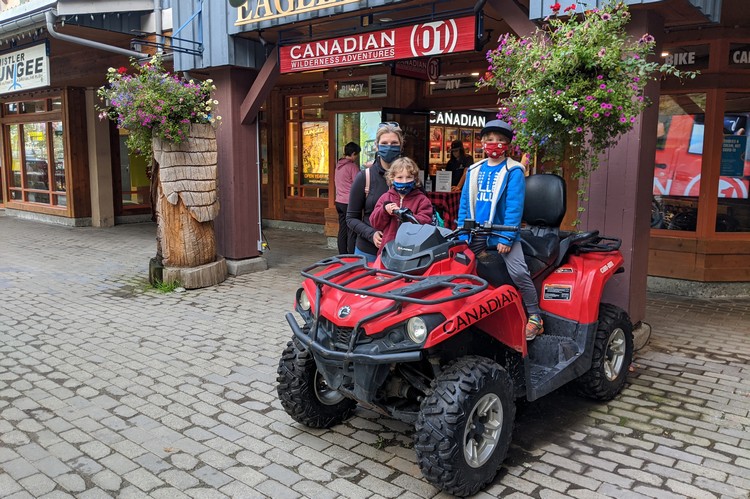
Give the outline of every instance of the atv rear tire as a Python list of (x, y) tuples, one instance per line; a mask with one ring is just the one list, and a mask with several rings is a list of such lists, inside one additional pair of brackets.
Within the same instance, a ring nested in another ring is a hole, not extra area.
[(277, 392), (282, 405), (286, 412), (295, 420), (309, 427), (318, 428), (329, 428), (342, 422), (352, 415), (356, 407), (356, 402), (345, 397), (337, 391), (330, 388), (318, 371), (311, 353), (295, 338), (288, 343), (282, 355), (277, 372)]
[(427, 480), (444, 491), (459, 496), (472, 495), (492, 481), (505, 457), (511, 440), (515, 414), (514, 391), (511, 378), (503, 367), (487, 358), (476, 356), (462, 358), (444, 370), (434, 381), (434, 391), (422, 403), (416, 424), (415, 449), (420, 467)]
[(610, 304), (601, 304), (599, 311), (599, 320), (595, 339), (591, 369), (575, 381), (580, 394), (596, 400), (607, 401), (612, 399), (623, 389), (632, 360), (633, 352), (633, 340), (632, 325), (626, 312), (618, 307)]

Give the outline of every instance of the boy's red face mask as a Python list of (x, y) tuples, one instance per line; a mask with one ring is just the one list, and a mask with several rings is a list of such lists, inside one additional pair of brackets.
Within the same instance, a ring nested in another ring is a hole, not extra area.
[(500, 142), (486, 142), (483, 146), (485, 152), (489, 158), (496, 159), (505, 156), (508, 150), (508, 144)]

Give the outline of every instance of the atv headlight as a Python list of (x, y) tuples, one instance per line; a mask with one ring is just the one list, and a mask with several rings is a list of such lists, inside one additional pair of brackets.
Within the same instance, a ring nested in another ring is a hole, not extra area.
[(410, 339), (414, 342), (420, 344), (424, 341), (427, 335), (428, 331), (427, 326), (424, 320), (420, 317), (414, 317), (408, 320), (406, 329)]
[(301, 288), (298, 293), (298, 296), (297, 300), (299, 308), (304, 311), (309, 311), (311, 307), (309, 299), (305, 291)]

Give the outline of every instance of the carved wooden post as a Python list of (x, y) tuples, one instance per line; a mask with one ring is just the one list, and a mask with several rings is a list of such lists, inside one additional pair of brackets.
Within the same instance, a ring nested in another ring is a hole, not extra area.
[(217, 147), (214, 129), (209, 124), (191, 124), (188, 137), (178, 145), (158, 139), (153, 140), (154, 158), (158, 164), (158, 197), (156, 205), (158, 238), (161, 242), (165, 282), (177, 281), (187, 288), (205, 287), (222, 282), (226, 277), (226, 265), (223, 259), (216, 260), (216, 246), (213, 221), (219, 210), (217, 187)]

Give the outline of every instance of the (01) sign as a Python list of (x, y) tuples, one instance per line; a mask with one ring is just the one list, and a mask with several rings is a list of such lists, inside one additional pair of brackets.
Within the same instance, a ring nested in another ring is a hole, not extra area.
[(280, 73), (287, 73), (382, 62), (417, 57), (426, 57), (474, 50), (476, 29), (475, 18), (471, 16), (461, 18), (436, 21), (416, 25), (311, 42), (280, 47)]

